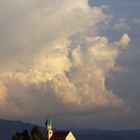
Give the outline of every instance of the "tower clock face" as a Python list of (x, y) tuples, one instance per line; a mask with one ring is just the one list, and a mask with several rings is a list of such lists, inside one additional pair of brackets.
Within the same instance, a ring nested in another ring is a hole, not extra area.
[(52, 126), (50, 125), (47, 126), (48, 129), (52, 129)]

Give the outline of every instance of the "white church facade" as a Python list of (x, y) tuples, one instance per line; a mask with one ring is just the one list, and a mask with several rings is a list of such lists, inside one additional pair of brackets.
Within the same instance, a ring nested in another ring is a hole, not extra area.
[(52, 121), (49, 119), (48, 118), (46, 122), (45, 125), (46, 123), (47, 139), (45, 140), (76, 140), (76, 139), (72, 133), (71, 131), (53, 131), (52, 126)]

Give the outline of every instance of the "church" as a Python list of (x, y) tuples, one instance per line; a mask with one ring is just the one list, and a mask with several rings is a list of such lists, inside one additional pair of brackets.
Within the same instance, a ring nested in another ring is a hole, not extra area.
[(52, 126), (52, 121), (49, 119), (48, 118), (45, 124), (46, 124), (46, 129), (47, 139), (45, 140), (76, 140), (76, 139), (72, 133), (71, 131), (53, 131)]

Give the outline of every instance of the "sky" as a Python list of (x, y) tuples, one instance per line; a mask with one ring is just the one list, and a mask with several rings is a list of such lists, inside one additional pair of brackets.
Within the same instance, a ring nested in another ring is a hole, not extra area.
[(61, 128), (80, 128), (84, 129), (91, 128), (116, 129), (140, 129), (140, 93), (139, 95), (140, 88), (139, 84), (140, 80), (139, 76), (140, 68), (140, 17), (138, 13), (140, 13), (140, 4), (139, 0), (103, 0), (105, 1), (97, 0), (40, 0), (14, 0), (10, 2), (7, 0), (0, 0), (0, 119), (19, 120), (36, 124), (44, 125), (45, 120), (49, 117), (53, 120), (54, 127)]

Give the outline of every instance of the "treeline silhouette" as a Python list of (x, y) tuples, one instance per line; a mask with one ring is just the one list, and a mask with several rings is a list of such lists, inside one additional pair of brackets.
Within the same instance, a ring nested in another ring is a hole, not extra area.
[(33, 126), (32, 130), (30, 131), (32, 132), (28, 132), (28, 130), (26, 130), (26, 129), (21, 132), (16, 132), (16, 133), (12, 138), (12, 140), (44, 140), (45, 139), (43, 134), (42, 134), (41, 130), (39, 126)]

